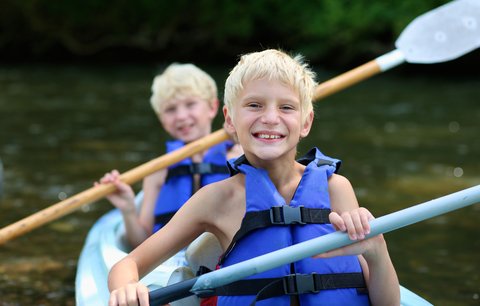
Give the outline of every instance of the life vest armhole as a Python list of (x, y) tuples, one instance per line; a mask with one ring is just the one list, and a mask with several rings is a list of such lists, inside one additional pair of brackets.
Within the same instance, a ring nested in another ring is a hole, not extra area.
[(176, 212), (174, 211), (172, 212), (171, 212), (160, 214), (155, 216), (155, 224), (160, 224), (164, 225), (169, 222), (171, 218), (175, 215)]

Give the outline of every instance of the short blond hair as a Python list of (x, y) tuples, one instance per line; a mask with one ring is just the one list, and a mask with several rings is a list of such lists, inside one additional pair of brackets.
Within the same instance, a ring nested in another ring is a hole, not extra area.
[(225, 84), (224, 102), (231, 115), (233, 106), (237, 101), (240, 94), (247, 82), (265, 78), (269, 80), (275, 80), (293, 88), (299, 94), (301, 108), (302, 122), (305, 122), (307, 116), (313, 109), (312, 101), (316, 85), (315, 78), (315, 74), (304, 61), (303, 56), (297, 55), (293, 57), (280, 50), (270, 49), (259, 52), (250, 53), (242, 56), (237, 65), (233, 68), (228, 77)]
[(194, 97), (198, 97), (212, 104), (213, 102), (217, 100), (218, 94), (216, 83), (211, 76), (193, 64), (185, 64), (173, 63), (168, 66), (162, 74), (156, 76), (151, 87), (152, 93), (150, 100), (151, 105), (158, 116), (163, 112), (162, 106), (165, 101), (175, 98), (192, 96)]

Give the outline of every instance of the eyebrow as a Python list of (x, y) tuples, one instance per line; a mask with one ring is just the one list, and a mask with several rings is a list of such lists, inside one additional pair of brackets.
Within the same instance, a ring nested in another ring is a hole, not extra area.
[[(298, 97), (292, 96), (288, 96), (290, 97), (282, 98), (278, 99), (279, 101), (284, 102), (296, 103), (300, 104), (300, 100)], [(259, 94), (250, 94), (243, 97), (242, 100), (250, 100), (254, 99), (255, 100), (259, 99), (263, 99), (267, 98), (263, 95)]]

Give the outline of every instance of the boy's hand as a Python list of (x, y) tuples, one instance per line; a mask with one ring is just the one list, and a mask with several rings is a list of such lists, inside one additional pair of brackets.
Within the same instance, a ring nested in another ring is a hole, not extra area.
[(370, 233), (370, 228), (369, 221), (374, 219), (373, 215), (365, 208), (361, 207), (348, 212), (344, 212), (340, 215), (335, 212), (331, 212), (329, 216), (330, 222), (334, 226), (336, 230), (347, 232), (351, 240), (364, 239), (366, 235)]
[(378, 235), (365, 240), (363, 240), (370, 232), (370, 228), (369, 221), (374, 219), (373, 215), (365, 208), (359, 208), (348, 212), (345, 212), (340, 215), (335, 212), (330, 213), (329, 218), (331, 223), (335, 228), (337, 230), (347, 232), (351, 240), (362, 240), (353, 244), (317, 255), (313, 256), (315, 258), (326, 258), (338, 256), (353, 255), (357, 255), (375, 252), (376, 247), (384, 244), (383, 235)]
[(114, 290), (110, 293), (109, 306), (121, 306), (125, 305), (132, 306), (149, 306), (149, 292), (148, 288), (144, 285), (140, 283), (132, 283), (122, 287)]
[(95, 182), (94, 185), (97, 186), (101, 184), (106, 184), (113, 183), (117, 189), (117, 191), (113, 193), (106, 196), (109, 201), (116, 207), (124, 213), (136, 213), (135, 200), (135, 196), (133, 191), (131, 187), (127, 184), (121, 181), (120, 180), (120, 173), (116, 169), (106, 174), (100, 179), (100, 182)]

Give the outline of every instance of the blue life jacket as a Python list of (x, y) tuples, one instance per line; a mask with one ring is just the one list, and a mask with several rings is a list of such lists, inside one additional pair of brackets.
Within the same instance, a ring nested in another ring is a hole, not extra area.
[[(243, 232), (240, 237), (235, 238), (219, 264), (224, 267), (314, 238), (336, 231), (327, 220), (330, 204), (328, 189), (328, 179), (338, 168), (341, 161), (324, 156), (318, 149), (313, 148), (301, 162), (307, 166), (291, 202), (287, 206), (284, 199), (277, 190), (265, 170), (253, 168), (243, 156), (228, 166), (245, 175), (246, 202), (246, 214), (239, 232)], [(257, 298), (257, 305), (290, 306), (290, 296), (282, 292), (264, 297), (249, 293), (248, 287), (254, 286), (255, 282), (262, 284), (265, 292), (275, 287), (298, 296), (301, 305), (370, 305), (368, 294), (361, 293), (357, 288), (365, 287), (362, 270), (357, 256), (344, 256), (325, 259), (308, 258), (251, 276), (244, 282), (245, 292), (227, 289), (218, 291), (218, 305), (248, 305)], [(265, 218), (261, 222), (257, 220), (253, 223), (271, 222), (270, 226), (255, 226), (245, 218), (251, 214), (255, 215), (253, 219)], [(318, 220), (310, 215), (318, 215), (321, 211), (324, 216)], [(242, 230), (245, 227), (251, 227), (251, 231)], [(269, 212), (261, 217), (259, 212)], [(277, 216), (282, 222), (276, 222)]]
[[(165, 225), (180, 207), (193, 195), (194, 191), (193, 175), (198, 173), (201, 177), (200, 182), (200, 187), (207, 185), (213, 182), (219, 181), (229, 177), (226, 158), (227, 150), (232, 146), (232, 142), (226, 141), (212, 147), (205, 154), (202, 163), (193, 163), (190, 158), (184, 160), (169, 167), (166, 180), (161, 189), (157, 198), (154, 211), (155, 217), (155, 224), (153, 230), (155, 232)], [(182, 141), (176, 140), (166, 142), (167, 152), (171, 152), (185, 145)]]

